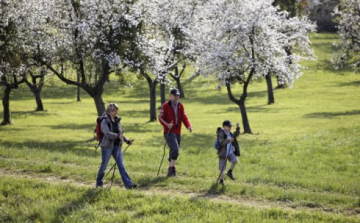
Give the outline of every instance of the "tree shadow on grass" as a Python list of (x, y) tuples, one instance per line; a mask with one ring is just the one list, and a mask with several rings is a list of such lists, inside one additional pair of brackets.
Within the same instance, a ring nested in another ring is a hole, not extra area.
[(192, 198), (191, 200), (195, 201), (199, 199), (209, 199), (214, 198), (218, 196), (224, 195), (226, 191), (226, 186), (219, 183), (213, 183), (209, 189), (204, 193)]
[[(149, 125), (146, 125), (150, 123), (143, 123), (145, 124), (139, 123), (128, 123), (125, 125), (122, 124), (122, 128), (125, 134), (128, 133), (136, 132), (137, 133), (145, 133), (153, 131), (153, 126)], [(78, 124), (71, 123), (65, 124), (55, 125), (49, 126), (50, 128), (55, 129), (65, 129), (78, 130), (82, 130), (86, 131), (91, 130), (91, 131), (95, 130), (96, 124), (96, 120), (94, 120), (94, 123)]]
[(11, 114), (17, 117), (21, 117), (24, 118), (30, 116), (48, 116), (53, 115), (55, 114), (51, 114), (47, 112), (47, 110), (42, 111), (38, 111), (32, 110), (34, 111), (12, 111)]
[[(278, 113), (282, 110), (277, 108), (271, 107), (271, 105), (266, 104), (262, 105), (252, 106), (246, 107), (247, 112), (250, 113), (256, 112), (257, 113)], [(226, 119), (227, 112), (228, 113), (238, 113), (240, 117), (241, 115), (240, 108), (235, 104), (232, 105), (234, 106), (230, 106), (224, 109), (219, 110), (215, 110), (211, 111), (211, 113), (216, 114), (224, 114), (224, 119)]]
[(146, 176), (141, 178), (136, 182), (139, 184), (139, 188), (144, 189), (149, 189), (154, 186), (159, 187), (166, 187), (166, 185), (162, 185), (161, 183), (166, 181), (169, 178), (167, 177), (162, 176), (152, 177), (150, 176)]
[(74, 154), (78, 156), (97, 157), (100, 155), (94, 150), (84, 149), (80, 149), (78, 148), (82, 146), (87, 148), (90, 146), (84, 141), (73, 141), (69, 142), (59, 141), (44, 142), (32, 141), (28, 140), (20, 143), (12, 142), (4, 141), (6, 142), (1, 142), (2, 146), (2, 147), (9, 148), (14, 148), (14, 147), (18, 150), (24, 150), (25, 152), (29, 152), (29, 150), (41, 150), (51, 152), (67, 153)]
[(77, 199), (74, 200), (69, 203), (65, 204), (56, 211), (55, 218), (50, 222), (55, 223), (64, 222), (64, 218), (81, 209), (87, 204), (93, 204), (97, 202), (99, 197), (104, 193), (107, 193), (106, 190), (93, 189), (89, 189), (81, 196)]
[(335, 118), (341, 116), (358, 115), (360, 115), (360, 110), (352, 110), (354, 111), (338, 112), (326, 112), (310, 113), (303, 116), (305, 118), (325, 118), (330, 119)]
[(351, 86), (360, 87), (360, 81), (354, 81), (346, 83), (340, 83), (336, 85), (342, 87), (347, 87)]
[(187, 153), (194, 154), (201, 154), (208, 151), (210, 146), (211, 148), (216, 138), (216, 128), (214, 128), (214, 134), (207, 134), (193, 133), (189, 135), (186, 135), (186, 138), (182, 137), (181, 141), (180, 152), (183, 151)]

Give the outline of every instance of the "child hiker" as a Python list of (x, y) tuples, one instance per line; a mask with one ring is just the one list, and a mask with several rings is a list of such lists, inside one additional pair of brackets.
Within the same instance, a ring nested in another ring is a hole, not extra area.
[(223, 128), (218, 128), (217, 135), (220, 145), (220, 147), (218, 151), (219, 163), (219, 167), (220, 175), (219, 173), (220, 184), (224, 184), (224, 172), (226, 168), (227, 160), (231, 161), (231, 166), (229, 170), (228, 170), (226, 174), (231, 180), (236, 180), (233, 176), (233, 170), (235, 166), (238, 162), (238, 157), (236, 156), (240, 156), (240, 148), (236, 138), (240, 134), (240, 130), (239, 123), (236, 123), (236, 131), (232, 133), (231, 134), (231, 129), (233, 125), (229, 120), (225, 120), (223, 123)]

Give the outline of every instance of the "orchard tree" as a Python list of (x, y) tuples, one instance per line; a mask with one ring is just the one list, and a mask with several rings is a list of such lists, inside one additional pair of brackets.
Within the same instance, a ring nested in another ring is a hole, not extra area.
[(26, 15), (26, 10), (24, 10), (20, 2), (9, 0), (0, 0), (0, 84), (4, 89), (2, 100), (3, 108), (3, 120), (0, 125), (4, 125), (11, 124), (10, 111), (10, 97), (12, 89), (17, 89), (19, 84), (23, 82), (23, 75), (26, 71), (26, 67), (22, 64), (21, 55), (21, 42), (19, 39), (18, 24), (22, 19), (21, 15)]
[[(245, 133), (252, 133), (246, 110), (245, 102), (248, 95), (248, 87), (251, 81), (255, 79), (262, 78), (270, 72), (276, 73), (287, 86), (291, 86), (294, 81), (302, 75), (298, 61), (312, 57), (312, 51), (310, 48), (307, 32), (301, 31), (305, 26), (307, 30), (316, 28), (305, 18), (294, 20), (288, 19), (288, 12), (279, 12), (276, 7), (272, 6), (272, 2), (265, 0), (248, 0), (240, 1), (212, 0), (201, 6), (198, 9), (192, 32), (193, 36), (193, 51), (195, 55), (197, 51), (197, 62), (204, 75), (213, 75), (220, 85), (226, 86), (229, 98), (239, 106), (242, 118), (243, 129)], [(237, 98), (232, 94), (232, 89), (238, 84), (243, 87), (241, 97)], [(297, 49), (292, 55), (288, 55), (284, 49), (290, 44)], [(294, 31), (299, 30), (291, 35), (285, 35), (281, 27), (286, 27)], [(304, 23), (302, 27), (298, 27), (299, 23)], [(294, 37), (299, 41), (291, 41)]]
[(190, 23), (191, 17), (194, 9), (192, 0), (177, 1), (161, 0), (138, 0), (134, 8), (134, 14), (138, 14), (141, 19), (142, 28), (141, 33), (136, 39), (138, 55), (137, 61), (133, 65), (134, 69), (139, 71), (140, 75), (146, 79), (149, 87), (150, 99), (150, 121), (154, 121), (157, 119), (156, 114), (156, 86), (160, 83), (160, 89), (161, 103), (165, 103), (165, 85), (171, 85), (171, 80), (167, 78), (169, 74), (176, 80), (177, 86), (184, 97), (184, 92), (181, 85), (180, 79), (184, 71), (185, 67), (183, 64), (179, 73), (178, 63), (185, 63), (187, 42), (184, 30)]
[(334, 15), (337, 16), (338, 26), (338, 32), (342, 41), (338, 44), (339, 48), (339, 52), (336, 53), (333, 59), (336, 69), (345, 65), (349, 65), (355, 68), (357, 73), (360, 69), (360, 7), (360, 0), (342, 0), (339, 6), (335, 8)]
[(131, 62), (130, 60), (132, 52), (131, 48), (134, 47), (134, 41), (138, 28), (138, 22), (130, 13), (132, 5), (132, 1), (120, 0), (70, 0), (62, 1), (50, 0), (43, 2), (42, 9), (49, 10), (47, 22), (38, 34), (41, 41), (37, 45), (37, 53), (35, 60), (45, 66), (56, 75), (59, 79), (68, 84), (78, 86), (87, 92), (94, 100), (98, 115), (100, 115), (105, 111), (105, 107), (102, 97), (104, 86), (109, 76), (112, 72), (116, 72)]
[(35, 98), (36, 106), (36, 111), (44, 111), (44, 108), (41, 97), (41, 93), (45, 82), (45, 79), (47, 71), (44, 67), (42, 68), (32, 67), (32, 69), (27, 69), (27, 71), (24, 75), (24, 81), (29, 88), (30, 90), (33, 94)]
[(188, 54), (189, 39), (185, 32), (191, 24), (197, 0), (140, 0), (136, 3), (140, 9), (142, 21), (144, 22), (144, 29), (142, 33), (149, 42), (148, 47), (153, 47), (152, 54), (146, 53), (147, 55), (153, 63), (149, 65), (152, 69), (152, 71), (158, 75), (160, 82), (160, 92), (162, 104), (165, 100), (165, 83), (172, 83), (168, 80), (167, 75), (171, 76), (176, 81), (176, 85), (180, 92), (180, 97), (184, 98), (185, 96), (181, 82), (181, 78), (186, 67), (186, 62), (192, 56)]

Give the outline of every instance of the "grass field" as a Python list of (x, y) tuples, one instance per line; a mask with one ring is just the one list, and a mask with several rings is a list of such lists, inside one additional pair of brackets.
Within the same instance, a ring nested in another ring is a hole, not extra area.
[[(266, 83), (262, 81), (255, 82), (249, 86), (249, 97), (246, 103), (251, 127), (254, 134), (241, 134), (239, 138), (242, 152), (239, 163), (234, 170), (235, 181), (226, 180), (223, 187), (214, 183), (218, 175), (217, 166), (218, 160), (213, 146), (216, 128), (226, 119), (241, 123), (240, 109), (227, 98), (226, 89), (216, 90), (212, 79), (199, 78), (184, 84), (186, 99), (182, 100), (194, 130), (191, 134), (183, 128), (181, 150), (177, 168), (179, 179), (166, 178), (166, 160), (158, 178), (156, 174), (162, 155), (163, 139), (161, 125), (157, 122), (149, 123), (149, 109), (148, 87), (145, 81), (132, 82), (133, 87), (120, 86), (114, 76), (107, 85), (103, 96), (106, 103), (115, 102), (120, 106), (123, 127), (127, 137), (136, 140), (124, 155), (125, 165), (131, 178), (141, 187), (132, 191), (124, 190), (119, 174), (115, 176), (114, 186), (109, 190), (109, 178), (105, 189), (95, 189), (95, 180), (101, 157), (101, 152), (94, 149), (93, 130), (95, 126), (96, 112), (94, 101), (82, 91), (82, 102), (76, 102), (76, 87), (61, 84), (55, 79), (47, 82), (42, 94), (45, 112), (35, 112), (35, 100), (25, 85), (13, 92), (10, 105), (13, 125), (0, 127), (0, 222), (360, 222), (360, 92), (360, 76), (347, 69), (336, 71), (329, 65), (336, 35), (328, 34), (319, 34), (311, 37), (318, 60), (304, 62), (304, 75), (289, 89), (275, 90), (275, 104), (267, 105)], [(236, 86), (233, 92), (239, 96), (241, 88)], [(111, 159), (108, 169), (115, 162)], [(188, 76), (194, 71), (188, 69)]]

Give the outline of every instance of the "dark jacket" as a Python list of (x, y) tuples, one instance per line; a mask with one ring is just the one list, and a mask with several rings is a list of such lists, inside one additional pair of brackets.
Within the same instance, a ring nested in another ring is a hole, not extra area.
[[(230, 143), (230, 139), (227, 139), (227, 136), (225, 132), (222, 128), (218, 128), (217, 131), (217, 135), (220, 145), (221, 145), (217, 153), (220, 159), (226, 159), (226, 152), (227, 144)], [(241, 154), (240, 147), (236, 138), (237, 137), (239, 136), (240, 132), (240, 128), (236, 128), (236, 132), (235, 130), (232, 134), (230, 131), (231, 136), (235, 139), (234, 140), (232, 143), (235, 149), (234, 153), (236, 156), (240, 156)]]
[[(105, 120), (104, 118), (101, 124), (101, 131), (102, 131), (104, 135), (102, 140), (100, 144), (101, 147), (107, 149), (111, 149), (114, 147), (114, 143), (115, 139), (119, 137), (119, 134), (117, 133), (113, 133), (116, 131), (113, 129), (113, 125), (111, 123), (111, 119), (109, 115), (107, 113)], [(114, 120), (117, 126), (118, 130), (119, 133), (123, 133), (120, 123), (121, 118), (117, 116), (116, 115), (115, 120)], [(123, 140), (123, 141), (128, 142), (128, 140), (124, 135)], [(123, 143), (121, 139), (120, 142), (118, 146), (121, 147)]]
[(171, 100), (169, 100), (162, 105), (162, 108), (159, 117), (159, 122), (163, 125), (164, 133), (167, 133), (169, 129), (168, 129), (167, 125), (172, 122), (173, 122), (174, 126), (171, 128), (170, 132), (172, 133), (181, 134), (181, 125), (183, 122), (187, 129), (188, 128), (192, 126), (191, 125), (185, 112), (183, 104), (182, 105), (179, 101), (178, 103), (177, 110), (178, 108), (177, 114), (177, 118), (178, 122), (176, 126), (175, 123), (175, 113), (173, 109), (171, 104)]

